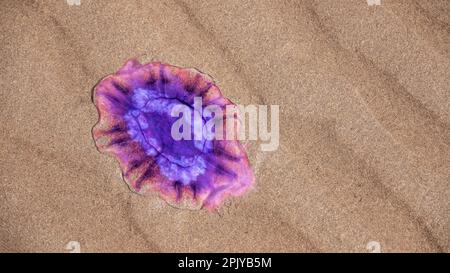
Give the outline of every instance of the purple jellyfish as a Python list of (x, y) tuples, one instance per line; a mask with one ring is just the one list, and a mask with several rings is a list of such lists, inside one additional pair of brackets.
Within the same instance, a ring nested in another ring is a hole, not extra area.
[[(218, 107), (226, 114), (226, 106), (235, 104), (222, 96), (221, 92), (210, 77), (194, 69), (187, 69), (157, 62), (150, 63), (143, 65), (132, 58), (118, 72), (102, 79), (95, 88), (93, 98), (99, 114), (99, 121), (93, 129), (94, 140), (99, 151), (115, 156), (119, 162), (124, 180), (133, 191), (142, 194), (157, 191), (164, 200), (177, 203), (187, 200), (213, 211), (219, 207), (227, 197), (241, 195), (254, 185), (254, 177), (244, 148), (238, 140), (214, 138), (174, 139), (173, 134), (173, 125), (179, 118), (173, 115), (174, 108), (181, 106), (188, 110), (189, 115), (183, 117), (188, 119), (198, 113), (194, 106), (196, 98), (201, 98), (201, 111), (212, 105)], [(221, 118), (211, 115), (207, 117), (201, 116), (200, 126), (205, 125), (211, 118), (227, 121), (225, 114)], [(189, 131), (196, 131), (196, 128), (183, 128)]]

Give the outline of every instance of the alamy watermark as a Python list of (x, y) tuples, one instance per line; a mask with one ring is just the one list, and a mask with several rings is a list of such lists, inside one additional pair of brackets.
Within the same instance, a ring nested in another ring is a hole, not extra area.
[(71, 6), (76, 5), (76, 6), (80, 6), (81, 4), (81, 0), (66, 0), (66, 3)]
[(239, 105), (227, 105), (223, 107), (214, 104), (203, 107), (201, 97), (195, 97), (193, 110), (189, 105), (179, 104), (173, 107), (171, 113), (172, 117), (179, 118), (173, 124), (171, 130), (171, 135), (174, 140), (258, 140), (265, 142), (260, 145), (261, 151), (274, 151), (278, 149), (279, 143), (279, 105), (270, 105), (270, 125), (268, 122), (269, 117), (267, 105), (249, 105), (245, 106)]
[(377, 5), (381, 5), (381, 0), (367, 0), (367, 4), (370, 6)]
[(71, 241), (66, 244), (66, 250), (67, 250), (71, 253), (81, 253), (81, 247), (79, 242), (77, 241)]
[(379, 253), (383, 252), (381, 250), (381, 244), (379, 242), (375, 241), (371, 241), (367, 243), (366, 248), (371, 253)]

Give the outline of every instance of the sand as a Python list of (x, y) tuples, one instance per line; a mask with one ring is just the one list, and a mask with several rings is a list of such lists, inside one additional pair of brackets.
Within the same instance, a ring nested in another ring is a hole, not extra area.
[[(64, 1), (3, 1), (1, 7), (0, 176), (0, 252), (68, 252), (67, 243), (77, 241), (81, 252), (349, 252), (450, 252), (450, 246), (450, 14), (450, 1), (381, 1), (381, 5), (369, 6), (365, 0), (283, 1), (81, 1), (81, 5), (69, 5)], [(245, 196), (232, 199), (217, 213), (173, 208), (156, 196), (144, 197), (131, 192), (123, 181), (116, 160), (98, 152), (90, 132), (98, 118), (97, 111), (91, 100), (92, 89), (101, 78), (116, 71), (132, 56), (143, 62), (157, 60), (184, 67), (194, 67), (211, 75), (227, 97), (239, 104), (280, 105), (280, 147), (274, 152), (263, 152), (260, 148), (261, 141), (245, 142), (256, 177), (256, 187)]]

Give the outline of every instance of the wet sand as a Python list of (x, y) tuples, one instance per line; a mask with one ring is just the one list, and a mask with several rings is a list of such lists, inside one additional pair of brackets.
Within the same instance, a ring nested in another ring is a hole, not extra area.
[[(372, 241), (379, 242), (382, 252), (450, 252), (450, 3), (444, 0), (430, 1), (381, 1), (381, 5), (369, 6), (365, 0), (339, 1), (146, 1), (81, 1), (81, 6), (70, 6), (64, 1), (6, 1), (1, 1), (1, 21), (0, 164), (0, 252), (68, 252), (65, 245), (70, 241), (79, 241), (82, 252), (204, 252), (242, 251), (287, 252), (370, 252), (366, 245)], [(280, 147), (275, 152), (261, 152), (260, 141), (247, 141), (250, 160), (256, 174), (256, 188), (243, 197), (233, 199), (217, 213), (176, 209), (155, 196), (145, 197), (132, 193), (123, 181), (116, 160), (97, 152), (90, 131), (98, 119), (97, 111), (91, 100), (92, 89), (101, 78), (118, 70), (128, 58), (137, 57), (142, 63), (157, 60), (184, 67), (194, 67), (212, 76), (226, 97), (239, 104), (280, 105)]]

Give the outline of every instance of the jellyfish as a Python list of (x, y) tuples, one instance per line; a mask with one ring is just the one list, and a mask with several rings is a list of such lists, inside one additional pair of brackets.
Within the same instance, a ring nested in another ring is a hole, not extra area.
[[(239, 140), (217, 137), (205, 137), (205, 125), (209, 120), (230, 122), (230, 117), (226, 116), (226, 107), (234, 104), (222, 95), (221, 91), (209, 76), (193, 68), (183, 68), (159, 62), (143, 64), (132, 58), (117, 72), (102, 79), (94, 88), (93, 100), (99, 114), (99, 119), (93, 130), (93, 136), (97, 149), (101, 152), (115, 157), (119, 163), (123, 179), (132, 191), (144, 195), (156, 192), (170, 204), (179, 204), (187, 201), (212, 211), (216, 210), (230, 197), (242, 195), (252, 187), (255, 179), (244, 147)], [(176, 108), (184, 109), (182, 118), (188, 120), (196, 116), (200, 124), (188, 123), (193, 128), (181, 128), (194, 134), (201, 128), (201, 137), (181, 138), (174, 138), (174, 124), (180, 121), (181, 114), (173, 116)], [(223, 110), (222, 116), (207, 111), (211, 105)], [(227, 126), (223, 126), (220, 134), (225, 135)], [(201, 102), (200, 109), (194, 105), (200, 98)], [(201, 111), (205, 111), (209, 114), (205, 116)]]

